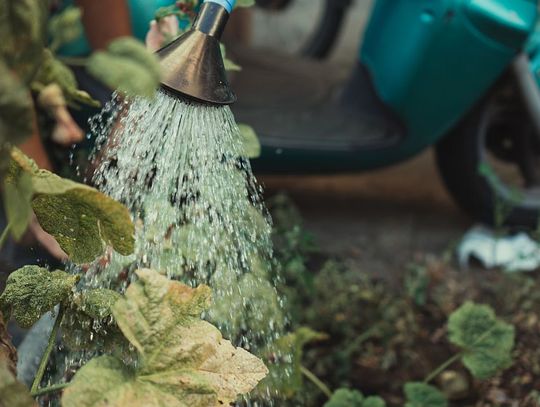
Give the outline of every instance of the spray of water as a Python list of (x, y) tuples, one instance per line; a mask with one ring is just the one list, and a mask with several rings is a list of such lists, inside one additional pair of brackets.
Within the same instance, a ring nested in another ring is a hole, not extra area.
[(272, 255), (270, 222), (261, 197), (261, 190), (254, 177), (248, 160), (243, 157), (243, 146), (238, 128), (229, 107), (204, 105), (182, 100), (160, 91), (155, 100), (139, 99), (121, 102), (118, 97), (92, 124), (92, 130), (98, 138), (99, 151), (95, 154), (100, 163), (93, 179), (100, 189), (130, 207), (136, 226), (136, 253), (131, 259), (122, 259), (114, 254), (109, 265), (103, 270), (87, 273), (90, 285), (110, 286), (117, 280), (119, 268), (129, 262), (138, 267), (149, 267), (193, 285), (209, 283), (214, 293), (214, 305), (208, 316), (229, 337), (246, 348), (264, 346), (277, 338), (284, 323), (282, 308), (269, 267)]

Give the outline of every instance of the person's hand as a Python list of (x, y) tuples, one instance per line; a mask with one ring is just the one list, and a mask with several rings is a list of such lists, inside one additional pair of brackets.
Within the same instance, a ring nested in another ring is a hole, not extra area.
[(155, 52), (177, 37), (180, 33), (178, 19), (173, 15), (162, 18), (158, 22), (154, 19), (150, 24), (150, 29), (147, 34), (146, 39), (146, 46), (149, 51)]

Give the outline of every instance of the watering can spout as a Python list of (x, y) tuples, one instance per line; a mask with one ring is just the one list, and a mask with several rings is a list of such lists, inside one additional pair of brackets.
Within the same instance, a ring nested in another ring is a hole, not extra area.
[(235, 102), (236, 98), (228, 82), (220, 47), (220, 39), (227, 22), (235, 0), (206, 0), (201, 7), (200, 11), (191, 29), (174, 41), (157, 52), (161, 62), (162, 72), (161, 86), (174, 95), (180, 97), (185, 97), (198, 101), (218, 105), (227, 105)]

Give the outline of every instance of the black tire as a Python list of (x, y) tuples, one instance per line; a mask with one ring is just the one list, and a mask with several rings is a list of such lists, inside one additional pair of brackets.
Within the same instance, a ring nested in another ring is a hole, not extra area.
[[(512, 81), (507, 79), (497, 86), (495, 91), (484, 100), (436, 146), (436, 154), (439, 171), (447, 187), (457, 204), (477, 220), (496, 227), (503, 226), (532, 229), (537, 227), (540, 217), (540, 199), (518, 199), (507, 193), (509, 189), (499, 180), (479, 171), (487, 163), (486, 152), (494, 148), (488, 146), (489, 131), (495, 120), (499, 120), (502, 114), (501, 105), (509, 108), (516, 117), (506, 123), (512, 127), (508, 133), (515, 141), (511, 155), (515, 166), (521, 168), (521, 155), (517, 158), (515, 145), (523, 145), (524, 138), (533, 137), (537, 141), (524, 108), (517, 96), (516, 87), (512, 85)], [(499, 157), (506, 153), (499, 151)], [(505, 213), (501, 214), (502, 209)]]
[[(300, 54), (307, 57), (317, 59), (323, 59), (327, 57), (332, 50), (340, 34), (344, 19), (352, 0), (326, 0), (324, 11), (319, 21), (315, 23), (316, 25), (314, 30), (310, 37), (300, 50)], [(260, 8), (274, 9), (274, 12), (279, 12), (286, 9), (289, 4), (295, 0), (257, 0), (256, 3)]]

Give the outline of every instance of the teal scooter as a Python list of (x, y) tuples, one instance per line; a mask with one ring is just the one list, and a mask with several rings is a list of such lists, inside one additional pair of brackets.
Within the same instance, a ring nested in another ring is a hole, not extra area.
[[(460, 205), (477, 219), (490, 223), (500, 221), (502, 212), (506, 223), (517, 226), (536, 227), (540, 216), (540, 31), (536, 31), (539, 2), (531, 0), (375, 0), (354, 73), (344, 74), (331, 65), (311, 59), (229, 45), (229, 53), (244, 69), (230, 81), (238, 99), (232, 108), (238, 120), (252, 125), (258, 133), (263, 148), (261, 157), (252, 163), (257, 171), (276, 173), (330, 173), (363, 171), (392, 165), (412, 157), (431, 146), (436, 146), (437, 159), (442, 176), (449, 190)], [(177, 75), (183, 75), (183, 82), (207, 90), (211, 86), (201, 73), (213, 70), (220, 74), (211, 76), (223, 83), (222, 66), (213, 60), (199, 70), (184, 64), (186, 55), (207, 47), (187, 48), (185, 39), (180, 38), (167, 48), (166, 55), (180, 47), (183, 51), (169, 56), (167, 75), (176, 77), (171, 88), (183, 95), (211, 103), (217, 102), (192, 93), (194, 88), (183, 89)], [(135, 30), (142, 36), (156, 7), (172, 4), (172, 0), (130, 0)], [(207, 11), (194, 31), (217, 26), (220, 35), (227, 20), (218, 7), (229, 10), (235, 0), (205, 0)], [(214, 35), (202, 32), (204, 35), (187, 34), (199, 45)], [(233, 99), (229, 96), (222, 103), (230, 103)]]
[(377, 0), (374, 5), (354, 73), (346, 77), (328, 64), (271, 53), (231, 48), (243, 71), (233, 78), (232, 85), (239, 100), (232, 108), (238, 120), (253, 125), (264, 149), (262, 156), (253, 162), (256, 171), (276, 173), (329, 173), (362, 171), (388, 166), (405, 160), (434, 145), (441, 174), (451, 194), (462, 207), (479, 220), (494, 224), (503, 210), (506, 222), (510, 225), (536, 227), (540, 217), (540, 34), (535, 31), (538, 14), (538, 1), (531, 0)]

